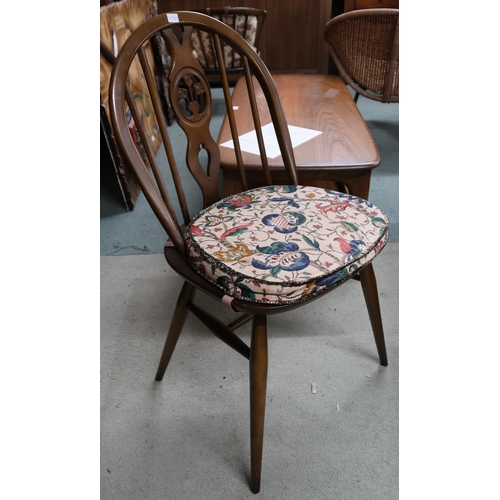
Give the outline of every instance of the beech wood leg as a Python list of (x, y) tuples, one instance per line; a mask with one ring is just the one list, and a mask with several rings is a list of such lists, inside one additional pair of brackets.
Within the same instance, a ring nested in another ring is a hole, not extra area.
[(267, 381), (268, 359), (267, 331), (266, 316), (255, 316), (253, 320), (250, 354), (250, 425), (251, 447), (251, 490), (254, 494), (260, 491), (264, 429), (265, 410)]
[(185, 282), (179, 295), (174, 313), (170, 325), (164, 348), (157, 371), (155, 379), (157, 381), (161, 381), (168, 365), (171, 357), (174, 350), (188, 314), (189, 310), (187, 304), (193, 300), (195, 293), (195, 288), (187, 282)]
[(388, 362), (385, 343), (380, 307), (376, 279), (372, 264), (368, 264), (359, 274), (361, 283), (369, 315), (381, 365), (387, 366)]

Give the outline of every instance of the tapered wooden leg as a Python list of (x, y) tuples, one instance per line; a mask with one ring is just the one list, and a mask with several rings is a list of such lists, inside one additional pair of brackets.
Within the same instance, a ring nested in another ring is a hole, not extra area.
[(376, 279), (372, 264), (368, 264), (359, 274), (362, 287), (372, 327), (381, 365), (387, 366), (388, 364), (384, 335), (381, 314)]
[(161, 358), (157, 371), (155, 379), (157, 381), (161, 381), (163, 377), (179, 337), (189, 311), (187, 304), (194, 299), (195, 292), (195, 288), (187, 282), (185, 282), (179, 295), (173, 317), (172, 318)]
[(267, 328), (266, 321), (266, 316), (255, 316), (253, 320), (252, 334), (250, 352), (250, 423), (251, 445), (251, 489), (252, 493), (258, 493), (260, 489), (264, 428), (268, 362)]

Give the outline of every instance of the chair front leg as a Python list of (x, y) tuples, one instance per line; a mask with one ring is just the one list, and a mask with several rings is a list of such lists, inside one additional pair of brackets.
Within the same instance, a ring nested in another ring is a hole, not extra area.
[(250, 424), (251, 446), (251, 489), (252, 493), (258, 493), (260, 490), (264, 428), (267, 382), (268, 360), (268, 349), (266, 316), (254, 316), (253, 321), (250, 352)]

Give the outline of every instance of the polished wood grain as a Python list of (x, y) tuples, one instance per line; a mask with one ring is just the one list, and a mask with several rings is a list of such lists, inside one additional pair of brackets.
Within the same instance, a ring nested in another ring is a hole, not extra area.
[(251, 471), (250, 486), (253, 494), (260, 492), (264, 430), (266, 398), (267, 388), (268, 358), (267, 316), (263, 315), (257, 315), (253, 318), (249, 369), (250, 373), (250, 427), (251, 449)]
[[(273, 77), (281, 99), (288, 124), (301, 127), (322, 131), (320, 135), (294, 148), (294, 152), (300, 183), (343, 190), (368, 199), (371, 170), (380, 164), (380, 154), (371, 133), (352, 98), (346, 86), (338, 76), (330, 75), (290, 74), (280, 74)], [(254, 129), (245, 82), (242, 78), (237, 84), (233, 93), (233, 103), (239, 136)], [(227, 195), (242, 191), (237, 179), (235, 154), (233, 149), (220, 146), (221, 164), (224, 175), (224, 194)], [(251, 186), (264, 185), (260, 174), (251, 174), (262, 168), (259, 155), (243, 152), (243, 158)], [(256, 93), (262, 126), (272, 121), (264, 104), (265, 100), (260, 87), (256, 83)], [(281, 157), (269, 160), (269, 165), (273, 173), (273, 182), (280, 183), (284, 176), (279, 173), (283, 167)], [(224, 118), (218, 141), (219, 146), (231, 138), (231, 134), (227, 117)]]
[(219, 0), (157, 0), (158, 13), (187, 10), (204, 11), (208, 6), (212, 9), (230, 5), (234, 7), (249, 7), (267, 10), (267, 15), (258, 52), (270, 71), (299, 73), (303, 72), (323, 74), (328, 73), (328, 50), (323, 41), (321, 34), (326, 24), (332, 16), (332, 0), (240, 0), (236, 2), (223, 2)]
[(309, 73), (326, 74), (328, 67), (328, 51), (321, 39), (321, 34), (326, 23), (331, 17), (331, 0), (289, 0), (283, 1), (267, 0), (265, 8), (268, 14), (266, 22), (267, 37), (266, 42), (266, 64), (272, 72), (289, 73)]

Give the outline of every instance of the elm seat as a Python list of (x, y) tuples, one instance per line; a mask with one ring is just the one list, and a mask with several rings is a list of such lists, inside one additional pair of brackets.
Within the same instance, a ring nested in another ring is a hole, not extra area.
[(341, 284), (373, 260), (386, 244), (389, 234), (389, 221), (386, 215), (372, 204), (360, 198), (326, 189), (303, 186), (268, 186), (247, 191), (221, 200), (200, 213), (185, 230), (189, 264), (203, 277), (219, 287), (228, 295), (253, 302), (282, 304), (304, 301)]

